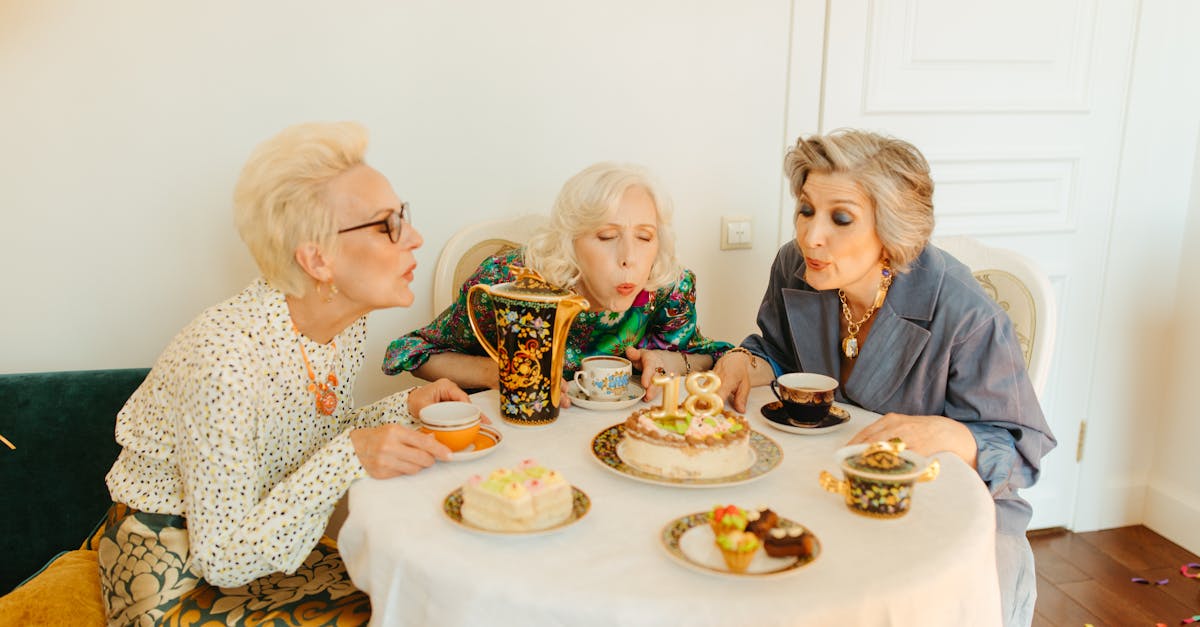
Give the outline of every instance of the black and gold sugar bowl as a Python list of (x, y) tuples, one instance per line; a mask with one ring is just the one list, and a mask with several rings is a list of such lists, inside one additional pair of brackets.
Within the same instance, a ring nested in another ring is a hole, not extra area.
[(847, 507), (854, 513), (875, 518), (897, 518), (906, 514), (911, 506), (914, 483), (931, 481), (937, 477), (941, 466), (937, 460), (931, 460), (906, 449), (903, 440), (894, 438), (888, 441), (848, 446), (838, 450), (835, 457), (846, 479), (838, 479), (825, 470), (820, 473), (819, 482), (826, 491), (843, 495)]

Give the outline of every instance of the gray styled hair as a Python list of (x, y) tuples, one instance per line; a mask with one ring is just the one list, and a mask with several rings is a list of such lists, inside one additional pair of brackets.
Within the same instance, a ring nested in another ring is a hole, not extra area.
[(337, 226), (333, 203), (328, 190), (330, 182), (345, 172), (363, 163), (367, 142), (367, 130), (356, 122), (332, 123), (308, 123), (291, 126), (257, 146), (244, 166), (234, 191), (234, 218), (240, 235), (253, 256), (264, 279), (274, 287), (289, 295), (303, 296), (312, 285), (312, 280), (295, 259), (295, 249), (305, 242), (313, 242), (328, 254), (337, 254)]
[(633, 164), (610, 162), (602, 162), (590, 166), (573, 176), (565, 183), (554, 204), (548, 223), (536, 231), (526, 247), (525, 265), (543, 276), (550, 283), (564, 287), (574, 287), (582, 275), (574, 247), (574, 240), (600, 227), (608, 221), (608, 216), (620, 202), (625, 191), (632, 187), (641, 187), (651, 196), (656, 208), (657, 223), (658, 253), (651, 269), (646, 288), (652, 290), (675, 283), (681, 272), (675, 256), (675, 238), (672, 225), (673, 209), (669, 198), (645, 168)]
[(894, 269), (904, 273), (927, 245), (934, 227), (932, 199), (934, 186), (927, 161), (918, 149), (908, 142), (868, 131), (853, 129), (837, 129), (827, 134), (799, 138), (786, 155), (785, 168), (794, 196), (798, 199), (809, 172), (838, 173), (847, 175), (861, 187), (873, 203), (877, 234)]

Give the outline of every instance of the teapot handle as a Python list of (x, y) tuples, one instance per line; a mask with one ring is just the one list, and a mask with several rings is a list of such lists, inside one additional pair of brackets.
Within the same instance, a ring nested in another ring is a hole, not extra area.
[(497, 351), (494, 345), (483, 334), (474, 313), (473, 300), (477, 292), (483, 292), (491, 297), (490, 286), (483, 284), (475, 284), (468, 290), (466, 302), (469, 321), (473, 332), (477, 340), (483, 347), (488, 354), (495, 362), (499, 363), (500, 359)]

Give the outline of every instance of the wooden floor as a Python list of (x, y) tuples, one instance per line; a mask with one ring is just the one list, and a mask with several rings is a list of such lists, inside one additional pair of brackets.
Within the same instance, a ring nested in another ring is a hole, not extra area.
[[(1200, 613), (1200, 579), (1191, 579), (1181, 575), (1180, 566), (1189, 563), (1200, 563), (1200, 558), (1141, 525), (1084, 533), (1064, 531), (1030, 532), (1030, 540), (1035, 554), (1038, 579), (1038, 596), (1033, 627), (1082, 627), (1089, 623), (1095, 626), (1154, 627), (1159, 623), (1172, 627)], [(1134, 577), (1155, 581), (1169, 578), (1169, 583), (1161, 586), (1132, 583)]]

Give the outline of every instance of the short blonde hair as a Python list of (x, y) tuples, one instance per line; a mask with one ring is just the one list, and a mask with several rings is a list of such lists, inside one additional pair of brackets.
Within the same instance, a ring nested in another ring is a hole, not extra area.
[(257, 146), (244, 166), (234, 191), (234, 215), (238, 232), (254, 258), (265, 280), (285, 294), (303, 296), (312, 285), (311, 279), (295, 259), (295, 251), (302, 243), (313, 242), (330, 256), (337, 252), (337, 222), (328, 188), (331, 181), (348, 170), (363, 163), (368, 140), (366, 128), (355, 122), (332, 123), (308, 123), (291, 126)]
[(652, 266), (646, 287), (651, 290), (672, 284), (678, 279), (680, 272), (675, 255), (675, 238), (672, 225), (673, 209), (669, 198), (645, 168), (628, 163), (602, 162), (590, 166), (573, 176), (563, 185), (551, 212), (550, 221), (532, 236), (525, 252), (525, 265), (541, 274), (550, 283), (565, 287), (574, 287), (581, 277), (581, 271), (574, 247), (574, 240), (604, 225), (626, 191), (632, 187), (641, 187), (651, 196), (656, 208), (658, 254)]
[(920, 254), (928, 242), (934, 227), (932, 196), (934, 187), (927, 161), (918, 149), (908, 142), (867, 131), (852, 129), (838, 129), (827, 134), (799, 138), (786, 155), (785, 167), (794, 195), (798, 199), (809, 172), (838, 173), (847, 175), (859, 185), (873, 202), (877, 234), (883, 244), (885, 253), (896, 271), (903, 273)]

